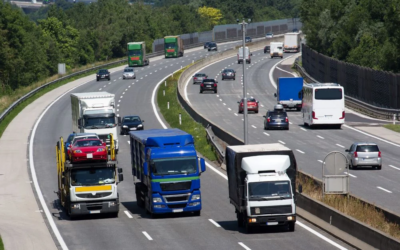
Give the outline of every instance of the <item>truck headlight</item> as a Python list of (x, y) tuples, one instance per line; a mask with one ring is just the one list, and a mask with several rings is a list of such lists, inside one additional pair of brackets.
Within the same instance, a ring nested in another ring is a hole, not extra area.
[(127, 125), (123, 125), (123, 128), (128, 128), (128, 126)]
[(257, 222), (256, 218), (249, 218), (248, 221), (250, 223), (256, 223)]
[(292, 221), (296, 218), (293, 216), (288, 216), (287, 219), (288, 221)]
[(189, 203), (189, 206), (196, 206), (200, 205), (200, 202), (192, 202), (194, 203)]
[(162, 203), (163, 202), (161, 198), (159, 197), (155, 197), (157, 198), (153, 198), (153, 203)]
[(200, 194), (195, 194), (197, 195), (192, 195), (191, 201), (192, 199), (192, 201), (196, 200), (200, 200), (201, 198)]
[(140, 124), (136, 127), (144, 127), (142, 126), (144, 125)]

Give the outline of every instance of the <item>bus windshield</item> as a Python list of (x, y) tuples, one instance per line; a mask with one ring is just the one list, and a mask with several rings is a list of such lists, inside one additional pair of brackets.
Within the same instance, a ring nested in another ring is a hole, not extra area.
[(336, 88), (331, 88), (329, 89), (315, 89), (315, 99), (318, 100), (341, 100), (343, 97), (342, 93), (342, 89)]
[(176, 47), (176, 43), (172, 42), (168, 43), (165, 43), (165, 49), (174, 49)]
[(129, 50), (129, 56), (138, 56), (142, 55), (142, 50), (138, 49), (134, 50)]

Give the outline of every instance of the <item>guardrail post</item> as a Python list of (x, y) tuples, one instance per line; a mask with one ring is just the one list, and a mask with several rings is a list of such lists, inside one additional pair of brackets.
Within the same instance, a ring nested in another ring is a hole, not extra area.
[(181, 125), (182, 124), (181, 117), (181, 113), (179, 113), (179, 124)]
[(165, 90), (163, 90), (163, 96), (165, 96)]
[(169, 106), (170, 108), (169, 102), (167, 102), (167, 109), (169, 109)]
[(166, 86), (166, 80), (165, 82), (165, 88)]
[(393, 125), (397, 124), (396, 123), (396, 114), (394, 112), (393, 117)]

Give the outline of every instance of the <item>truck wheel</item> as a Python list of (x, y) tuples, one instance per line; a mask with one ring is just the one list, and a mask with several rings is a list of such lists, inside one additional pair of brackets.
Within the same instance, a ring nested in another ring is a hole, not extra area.
[(141, 195), (142, 187), (140, 183), (136, 183), (135, 186), (135, 190), (137, 203), (138, 207), (143, 208), (144, 208), (144, 202), (141, 198), (143, 197)]
[(289, 230), (290, 232), (294, 232), (295, 230), (295, 222), (289, 222)]
[(243, 222), (245, 223), (245, 230), (246, 234), (248, 234), (252, 232), (252, 228), (251, 227), (247, 221)]
[(201, 210), (193, 212), (194, 216), (200, 216), (201, 214)]
[(111, 213), (111, 217), (116, 218), (118, 218), (119, 214), (119, 212), (113, 212), (115, 213)]
[(238, 212), (237, 211), (237, 215), (238, 227), (243, 227), (244, 225), (244, 221), (242, 213)]

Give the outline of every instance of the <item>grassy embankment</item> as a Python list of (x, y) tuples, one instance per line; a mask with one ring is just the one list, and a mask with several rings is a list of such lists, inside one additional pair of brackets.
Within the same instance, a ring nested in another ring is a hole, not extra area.
[(392, 130), (396, 132), (400, 132), (400, 124), (394, 124), (396, 125), (392, 124), (388, 124), (383, 126), (386, 128)]
[[(201, 124), (195, 122), (185, 110), (181, 106), (177, 98), (177, 82), (181, 73), (185, 70), (185, 68), (174, 74), (173, 77), (168, 78), (166, 88), (163, 83), (159, 86), (157, 99), (159, 108), (166, 121), (169, 123), (170, 127), (179, 128), (193, 135), (196, 143), (196, 148), (202, 155), (211, 160), (216, 160), (216, 158), (212, 148), (207, 142), (205, 130)], [(321, 187), (315, 184), (312, 179), (298, 178), (298, 182), (303, 185), (303, 193), (314, 199), (324, 203), (329, 206), (370, 226), (376, 229), (386, 233), (396, 238), (400, 239), (400, 226), (386, 221), (383, 213), (375, 210), (374, 206), (365, 204), (359, 200), (340, 195), (333, 195), (325, 196), (324, 200), (322, 200)], [(182, 113), (182, 125), (179, 125), (179, 113)], [(167, 102), (170, 102), (170, 109), (167, 109)], [(165, 90), (165, 96), (163, 96), (163, 90)]]
[(0, 236), (0, 250), (4, 250), (4, 246), (1, 238)]
[[(0, 138), (10, 122), (28, 105), (34, 101), (41, 96), (54, 89), (67, 83), (75, 80), (95, 73), (98, 70), (91, 70), (89, 72), (75, 76), (72, 78), (67, 79), (51, 85), (41, 90), (29, 98), (19, 105), (8, 115), (6, 117), (0, 124)], [(47, 83), (54, 80), (58, 79), (63, 76), (55, 75), (44, 80), (33, 84), (29, 86), (17, 89), (10, 95), (0, 96), (0, 114), (14, 102), (20, 98), (34, 89)], [(113, 62), (109, 61), (107, 62), (98, 62), (94, 64), (81, 67), (71, 70), (68, 74), (87, 69), (103, 64)], [(110, 67), (103, 67), (106, 68), (116, 67), (125, 63), (120, 64), (116, 64)], [(114, 61), (120, 60), (119, 58)], [(92, 78), (95, 79), (95, 77)]]

